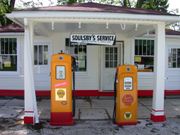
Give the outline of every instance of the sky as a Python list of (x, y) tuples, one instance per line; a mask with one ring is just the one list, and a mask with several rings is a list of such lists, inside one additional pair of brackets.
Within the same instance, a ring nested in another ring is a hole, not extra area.
[[(180, 14), (180, 0), (169, 0), (169, 11), (171, 11), (177, 9), (178, 9), (179, 12), (177, 13)], [(39, 1), (43, 3), (43, 6), (48, 6), (50, 4), (49, 0), (33, 0), (34, 2)], [(30, 0), (16, 0), (16, 4), (15, 7), (17, 7), (22, 6), (22, 2), (21, 1), (29, 2), (28, 1)], [(56, 2), (57, 4), (57, 0), (51, 0), (55, 6)]]

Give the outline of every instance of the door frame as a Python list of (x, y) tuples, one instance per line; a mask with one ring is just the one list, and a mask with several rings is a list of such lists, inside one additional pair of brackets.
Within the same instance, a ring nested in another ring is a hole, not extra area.
[[(105, 69), (104, 65), (105, 67), (105, 47), (110, 47), (112, 46), (100, 46), (99, 53), (99, 91), (107, 91), (103, 89), (103, 84), (104, 86), (103, 81), (103, 76), (102, 76), (104, 68)], [(119, 51), (118, 58), (118, 62), (117, 66), (120, 65), (124, 64), (124, 41), (122, 40), (117, 40), (119, 41), (115, 41), (115, 43), (112, 47), (115, 46), (113, 47), (117, 46)]]

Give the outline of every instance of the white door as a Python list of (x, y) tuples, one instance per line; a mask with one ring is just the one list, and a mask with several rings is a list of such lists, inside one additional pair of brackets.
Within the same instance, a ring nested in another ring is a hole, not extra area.
[(110, 91), (114, 89), (114, 83), (116, 68), (119, 64), (120, 65), (124, 63), (124, 46), (122, 41), (116, 41), (116, 44), (113, 46), (104, 46), (100, 48), (102, 48), (101, 57), (101, 90), (108, 91)]
[(168, 90), (179, 90), (180, 88), (180, 46), (176, 45), (172, 45), (168, 47), (167, 46), (166, 65), (166, 80), (165, 89)]
[(35, 83), (36, 89), (40, 89), (49, 90), (50, 88), (50, 66), (51, 50), (50, 45), (46, 43), (38, 43), (40, 44), (35, 44), (34, 47), (34, 71)]

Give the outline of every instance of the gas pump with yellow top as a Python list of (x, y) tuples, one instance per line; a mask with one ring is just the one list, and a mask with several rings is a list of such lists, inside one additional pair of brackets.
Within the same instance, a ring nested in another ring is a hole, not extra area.
[(73, 70), (73, 64), (75, 63), (73, 58), (71, 55), (63, 53), (58, 53), (60, 54), (55, 54), (52, 56), (51, 65), (51, 115), (50, 124), (53, 125), (72, 125), (74, 122), (73, 117), (75, 110), (75, 98), (73, 98), (72, 86), (74, 87), (73, 81), (74, 81), (73, 77), (73, 73), (72, 68)]
[(122, 126), (123, 125), (133, 125), (137, 123), (137, 109), (138, 105), (137, 92), (137, 70), (136, 66), (132, 65), (123, 65), (118, 67), (117, 67), (115, 83), (115, 98), (114, 115), (114, 122), (118, 125)]

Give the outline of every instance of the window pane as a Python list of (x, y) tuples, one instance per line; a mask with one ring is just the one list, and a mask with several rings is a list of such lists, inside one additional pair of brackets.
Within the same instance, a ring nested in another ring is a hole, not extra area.
[(154, 55), (154, 40), (151, 40), (151, 55)]
[(17, 71), (17, 56), (9, 55), (0, 55), (0, 71)]
[(147, 48), (145, 47), (147, 47), (146, 44), (146, 40), (143, 40), (143, 55), (147, 55), (147, 51), (146, 53)]
[(6, 37), (4, 42), (5, 48), (5, 54), (9, 54), (8, 49), (8, 39)]
[(2, 37), (1, 42), (1, 54), (4, 54), (5, 53), (4, 40)]
[(117, 47), (114, 47), (114, 54), (117, 54)]
[(173, 67), (172, 62), (172, 49), (169, 49), (168, 52), (168, 67), (171, 68)]
[(39, 49), (39, 65), (42, 65), (43, 63), (43, 48), (40, 44)]
[[(17, 50), (16, 41), (16, 39), (14, 38), (1, 38), (0, 41), (0, 71), (17, 71), (17, 51), (14, 51), (13, 53), (13, 49), (16, 50)], [(15, 43), (15, 44), (14, 48), (13, 46), (13, 39)]]
[(151, 55), (151, 47), (150, 40), (147, 40), (147, 55)]
[(105, 49), (105, 53), (109, 53), (110, 51), (109, 52), (109, 47), (106, 47)]
[(113, 65), (113, 61), (110, 61), (110, 66), (112, 69)]
[(178, 58), (177, 61), (177, 67), (180, 68), (180, 58)]
[(34, 64), (37, 65), (38, 63), (38, 47), (36, 46), (34, 46)]
[(105, 55), (105, 60), (109, 60), (110, 59), (108, 54)]
[(48, 63), (48, 46), (46, 44), (44, 47), (44, 64), (47, 65)]
[(9, 39), (9, 54), (13, 54), (13, 43), (12, 40), (14, 39)]
[(135, 62), (135, 64), (138, 68), (138, 71), (149, 72), (153, 72), (154, 68), (154, 57), (149, 57), (145, 56), (147, 57), (141, 57), (141, 62)]
[(142, 48), (143, 50), (142, 44), (142, 40), (139, 40), (139, 55), (142, 55)]
[(114, 55), (114, 60), (117, 60), (117, 56), (119, 55), (115, 54)]
[(114, 48), (110, 47), (110, 53), (113, 53), (113, 49)]
[(135, 55), (138, 55), (138, 40), (135, 40)]
[(108, 61), (105, 62), (105, 67), (108, 68), (110, 66)]
[(116, 59), (114, 62), (114, 67), (117, 67), (117, 63), (118, 64)]
[(13, 39), (13, 48), (12, 52), (13, 54), (17, 54), (17, 44), (16, 39)]
[(113, 59), (113, 54), (110, 54), (110, 61), (114, 60)]

